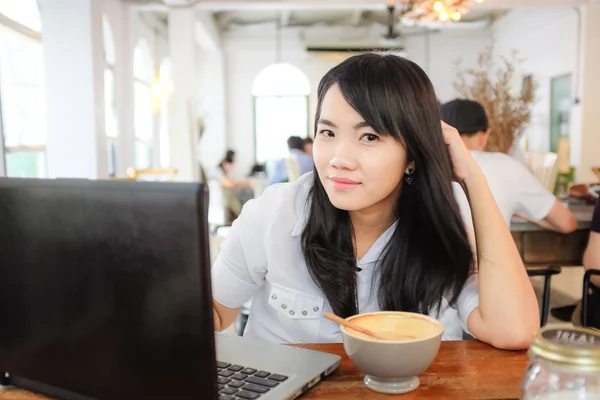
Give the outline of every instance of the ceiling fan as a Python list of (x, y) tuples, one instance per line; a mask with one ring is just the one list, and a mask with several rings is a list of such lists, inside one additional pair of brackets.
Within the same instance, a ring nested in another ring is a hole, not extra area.
[(402, 20), (402, 17), (413, 11), (413, 2), (401, 3), (400, 11), (397, 9), (395, 1), (389, 1), (387, 8), (387, 32), (382, 36), (381, 41), (383, 45), (392, 46), (401, 45), (401, 39), (411, 36), (416, 36), (425, 35), (432, 32), (439, 31), (437, 30), (433, 30), (428, 27), (424, 26), (424, 29), (416, 32), (404, 33), (399, 32), (396, 30), (397, 26), (397, 22)]
[(400, 33), (395, 31), (396, 21), (396, 8), (394, 4), (388, 5), (387, 10), (388, 14), (387, 29), (387, 33), (383, 37), (383, 39), (388, 40), (396, 40), (400, 37)]

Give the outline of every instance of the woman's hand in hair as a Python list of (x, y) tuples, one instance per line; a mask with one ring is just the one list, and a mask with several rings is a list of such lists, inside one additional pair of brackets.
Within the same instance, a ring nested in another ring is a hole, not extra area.
[(446, 143), (453, 167), (455, 177), (460, 182), (464, 181), (470, 176), (480, 171), (479, 167), (461, 138), (457, 130), (453, 127), (441, 121), (442, 131), (445, 143)]

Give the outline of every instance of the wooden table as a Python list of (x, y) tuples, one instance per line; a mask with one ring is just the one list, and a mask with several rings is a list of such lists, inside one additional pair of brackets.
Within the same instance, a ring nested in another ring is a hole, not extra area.
[[(477, 341), (457, 341), (455, 342), (442, 342), (440, 352), (428, 370), (420, 376), (421, 384), (416, 391), (395, 397), (402, 400), (423, 399), (519, 399), (521, 381), (529, 362), (525, 351), (516, 352), (501, 351)], [(358, 399), (362, 400), (395, 398), (392, 396), (378, 394), (366, 388), (362, 381), (364, 374), (357, 369), (346, 355), (341, 344), (319, 344), (298, 346), (339, 355), (343, 358), (341, 365), (332, 375), (309, 391), (302, 399), (345, 400)], [(16, 389), (0, 390), (0, 400), (45, 400), (47, 398)]]
[(342, 344), (323, 344), (301, 346), (342, 356), (341, 366), (328, 378), (312, 389), (303, 399), (360, 400), (397, 398), (402, 400), (427, 399), (519, 399), (521, 381), (529, 362), (526, 351), (512, 352), (499, 350), (477, 341), (449, 341), (442, 343), (440, 351), (430, 368), (420, 376), (421, 385), (418, 389), (408, 394), (393, 396), (378, 394), (366, 388), (362, 381), (364, 374), (357, 369), (345, 353)]

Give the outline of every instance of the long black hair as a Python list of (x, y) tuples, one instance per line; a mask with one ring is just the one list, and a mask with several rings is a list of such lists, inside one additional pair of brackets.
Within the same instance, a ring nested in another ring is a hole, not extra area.
[[(427, 313), (439, 308), (444, 297), (453, 305), (473, 269), (473, 255), (452, 189), (453, 172), (451, 162), (443, 139), (436, 95), (429, 79), (424, 71), (415, 63), (394, 55), (370, 53), (351, 57), (329, 71), (319, 84), (315, 126), (320, 117), (322, 102), (327, 91), (337, 84), (345, 99), (378, 134), (393, 136), (406, 148), (408, 160), (415, 163), (413, 185), (403, 185), (395, 205), (396, 229), (378, 261), (373, 282), (378, 282), (378, 299), (381, 310), (405, 311)], [(333, 207), (316, 172), (313, 185), (308, 198), (309, 218), (302, 234), (302, 250), (311, 276), (324, 293), (335, 313), (343, 317), (358, 313), (356, 260), (353, 242), (354, 233), (348, 212)]]

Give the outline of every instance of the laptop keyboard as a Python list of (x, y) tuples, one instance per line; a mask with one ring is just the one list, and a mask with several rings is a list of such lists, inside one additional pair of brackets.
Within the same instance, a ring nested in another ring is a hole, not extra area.
[(257, 399), (289, 378), (286, 376), (244, 367), (239, 365), (234, 365), (224, 362), (217, 361), (217, 379), (219, 396), (218, 400), (238, 400), (242, 399), (251, 400)]

